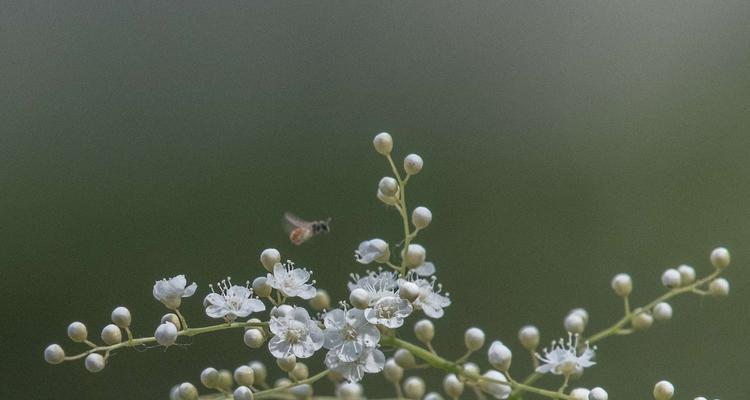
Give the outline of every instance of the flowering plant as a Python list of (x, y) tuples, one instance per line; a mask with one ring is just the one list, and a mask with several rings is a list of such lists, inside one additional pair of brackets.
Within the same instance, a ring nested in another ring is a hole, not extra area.
[[(427, 393), (425, 382), (418, 376), (404, 377), (405, 371), (432, 368), (445, 371), (442, 392), (451, 399), (459, 399), (468, 389), (482, 400), (488, 395), (498, 399), (519, 398), (528, 393), (554, 399), (581, 400), (606, 400), (609, 396), (604, 388), (571, 387), (574, 380), (582, 376), (587, 368), (596, 367), (597, 344), (605, 339), (647, 330), (652, 324), (669, 320), (674, 312), (667, 301), (683, 293), (724, 298), (729, 292), (729, 282), (720, 276), (730, 262), (730, 253), (724, 248), (714, 249), (709, 258), (714, 269), (704, 277), (698, 277), (694, 268), (685, 265), (665, 270), (660, 279), (667, 292), (643, 306), (631, 307), (630, 300), (633, 284), (630, 275), (619, 273), (610, 281), (614, 293), (623, 299), (623, 316), (599, 332), (587, 333), (589, 314), (585, 309), (574, 309), (564, 319), (563, 326), (567, 336), (540, 350), (540, 331), (530, 324), (519, 329), (518, 339), (522, 348), (531, 354), (534, 370), (522, 380), (511, 375), (512, 349), (504, 341), (496, 340), (486, 346), (486, 334), (481, 328), (469, 327), (464, 334), (465, 354), (454, 360), (440, 354), (431, 344), (436, 330), (431, 320), (443, 317), (452, 300), (438, 281), (436, 265), (427, 260), (425, 247), (415, 243), (419, 232), (430, 225), (433, 215), (427, 207), (415, 207), (410, 214), (406, 199), (407, 183), (423, 169), (423, 159), (414, 153), (404, 157), (403, 174), (392, 159), (393, 139), (388, 133), (380, 133), (373, 139), (375, 150), (386, 158), (394, 175), (380, 179), (376, 197), (399, 213), (403, 229), (402, 241), (394, 247), (382, 238), (365, 239), (354, 252), (356, 263), (378, 266), (364, 274), (351, 274), (348, 300), (332, 304), (326, 291), (315, 287), (312, 272), (289, 261), (283, 263), (279, 251), (269, 248), (260, 253), (260, 263), (268, 272), (242, 285), (234, 285), (230, 277), (213, 286), (203, 300), (206, 316), (222, 320), (217, 325), (190, 327), (179, 309), (182, 302), (197, 293), (197, 283), (190, 284), (184, 275), (155, 281), (152, 295), (170, 311), (163, 316), (152, 337), (134, 337), (130, 329), (132, 316), (126, 307), (116, 307), (111, 316), (112, 322), (101, 330), (101, 345), (89, 340), (88, 329), (81, 321), (68, 325), (68, 338), (89, 348), (69, 356), (58, 343), (44, 349), (44, 359), (52, 364), (82, 359), (87, 370), (96, 374), (104, 368), (113, 352), (127, 348), (140, 348), (153, 343), (166, 347), (174, 345), (182, 338), (231, 329), (242, 330), (244, 344), (253, 349), (267, 348), (284, 376), (271, 383), (267, 366), (255, 360), (232, 371), (208, 367), (200, 375), (200, 382), (207, 392), (200, 395), (196, 384), (185, 382), (174, 386), (168, 395), (175, 400), (281, 398), (315, 398), (314, 383), (327, 376), (336, 383), (336, 397), (344, 399), (363, 399), (365, 375), (382, 373), (393, 386), (396, 398), (437, 400), (444, 397), (438, 390)], [(667, 400), (673, 397), (675, 389), (669, 381), (660, 381), (652, 388), (655, 400)], [(323, 364), (312, 374), (304, 361), (318, 352), (325, 352)], [(558, 375), (559, 382), (552, 388), (536, 384), (544, 374)], [(404, 340), (399, 334), (411, 321), (418, 344)], [(483, 348), (485, 352), (482, 368), (474, 358)]]

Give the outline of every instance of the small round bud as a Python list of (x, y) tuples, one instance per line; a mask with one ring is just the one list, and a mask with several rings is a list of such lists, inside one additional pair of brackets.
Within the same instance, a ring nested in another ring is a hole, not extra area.
[(710, 256), (711, 263), (715, 268), (720, 269), (726, 268), (730, 263), (731, 259), (729, 251), (725, 247), (720, 247), (713, 250)]
[(413, 302), (419, 297), (420, 291), (419, 287), (415, 282), (407, 281), (403, 280), (399, 285), (399, 296), (404, 299), (409, 300), (407, 301)]
[(356, 308), (361, 309), (366, 309), (369, 305), (369, 293), (365, 289), (361, 288), (355, 288), (350, 294), (349, 300), (352, 305)]
[(395, 360), (392, 358), (386, 361), (383, 371), (385, 377), (389, 382), (396, 383), (400, 381), (403, 377), (403, 372), (404, 372), (403, 368), (399, 366)]
[(322, 289), (318, 289), (316, 293), (313, 298), (309, 302), (310, 306), (316, 311), (321, 311), (330, 308), (330, 297), (326, 291)]
[(57, 344), (52, 344), (45, 348), (44, 354), (44, 358), (47, 363), (52, 364), (59, 364), (63, 362), (65, 357), (65, 353), (62, 347)]
[(463, 392), (464, 388), (464, 383), (454, 374), (449, 374), (444, 377), (443, 383), (443, 388), (446, 393), (449, 396), (453, 398), (459, 398)]
[(677, 269), (680, 274), (681, 278), (681, 285), (687, 285), (691, 284), (695, 281), (696, 273), (693, 267), (686, 265), (680, 265)]
[(379, 182), (378, 187), (379, 191), (386, 196), (390, 197), (394, 197), (398, 194), (399, 188), (398, 182), (394, 178), (390, 177), (383, 177)]
[(99, 372), (104, 369), (105, 365), (105, 360), (103, 356), (97, 353), (91, 353), (85, 358), (84, 363), (86, 369), (90, 372), (95, 373)]
[(607, 400), (608, 398), (608, 393), (603, 388), (599, 387), (595, 387), (590, 391), (589, 396), (589, 400)]
[(272, 308), (271, 313), (270, 311), (271, 316), (273, 316), (279, 318), (289, 315), (294, 309), (294, 308), (287, 304), (282, 304), (282, 305)]
[(119, 327), (113, 324), (109, 324), (103, 328), (101, 334), (101, 338), (104, 343), (108, 345), (112, 345), (120, 343), (122, 340), (122, 333)]
[(422, 319), (414, 325), (414, 331), (417, 339), (424, 343), (428, 343), (431, 342), (435, 335), (435, 331), (434, 324), (430, 320), (426, 319)]
[(512, 354), (511, 350), (500, 341), (494, 341), (490, 346), (488, 350), (488, 360), (491, 365), (495, 368), (501, 371), (507, 371), (511, 364), (512, 358)]
[(290, 356), (279, 358), (276, 361), (276, 362), (278, 366), (282, 371), (287, 372), (291, 372), (294, 368), (296, 364), (296, 357), (293, 355), (288, 355)]
[(412, 213), (411, 219), (414, 226), (418, 229), (423, 229), (427, 227), (431, 223), (432, 217), (432, 213), (428, 208), (420, 206), (414, 209)]
[(227, 369), (219, 370), (219, 378), (217, 388), (222, 389), (226, 391), (230, 391), (233, 386), (233, 373)]
[(588, 389), (584, 388), (575, 388), (570, 392), (569, 396), (571, 400), (588, 400), (589, 398), (590, 391)]
[(712, 281), (709, 285), (709, 292), (712, 296), (719, 297), (725, 297), (729, 295), (730, 286), (728, 281), (723, 278), (717, 278)]
[(421, 399), (425, 392), (426, 388), (425, 383), (420, 377), (413, 376), (406, 379), (403, 384), (403, 388), (404, 394), (407, 398), (414, 399)]
[(254, 279), (252, 283), (253, 292), (260, 297), (269, 297), (272, 291), (272, 287), (267, 282), (267, 278), (262, 276)]
[(673, 397), (675, 389), (673, 385), (669, 381), (663, 380), (656, 384), (653, 391), (653, 395), (655, 400), (669, 400)]
[(394, 354), (394, 359), (397, 365), (402, 368), (407, 369), (412, 368), (416, 366), (416, 359), (412, 353), (405, 349), (398, 349)]
[(198, 400), (198, 392), (195, 386), (188, 382), (183, 382), (185, 383), (180, 384), (177, 391), (180, 400)]
[(87, 333), (87, 328), (83, 323), (79, 322), (73, 322), (68, 326), (67, 331), (68, 337), (74, 342), (82, 342), (86, 340), (88, 332)]
[(627, 274), (623, 273), (618, 274), (612, 279), (611, 286), (614, 291), (617, 295), (621, 297), (625, 297), (629, 296), (632, 291), (633, 286), (631, 277)]
[(650, 328), (653, 324), (654, 319), (653, 319), (652, 315), (646, 312), (639, 312), (633, 316), (631, 323), (634, 329), (640, 331)]
[(313, 389), (311, 385), (307, 384), (299, 384), (294, 386), (293, 386), (288, 389), (289, 393), (297, 398), (302, 400), (311, 398), (313, 393)]
[(255, 381), (259, 383), (265, 382), (267, 377), (267, 370), (264, 364), (258, 361), (252, 361), (249, 365), (251, 369), (253, 369), (254, 373)]
[(243, 339), (245, 344), (250, 348), (257, 349), (261, 347), (265, 343), (265, 338), (262, 331), (258, 329), (254, 328), (250, 328), (245, 331)]
[(274, 387), (276, 387), (276, 388), (289, 386), (293, 383), (292, 382), (290, 379), (286, 378), (279, 378), (274, 381)]
[(574, 314), (579, 316), (583, 319), (584, 323), (584, 325), (588, 325), (589, 319), (589, 315), (587, 311), (583, 308), (575, 308), (568, 313), (569, 315)]
[(398, 203), (398, 199), (396, 197), (392, 196), (388, 196), (378, 189), (377, 194), (377, 198), (382, 202), (387, 205), (393, 206), (394, 205)]
[(423, 159), (419, 155), (415, 154), (410, 154), (405, 157), (404, 162), (404, 169), (408, 175), (415, 175), (419, 173), (422, 169), (423, 165)]
[(654, 308), (652, 313), (655, 320), (661, 322), (666, 321), (672, 318), (673, 312), (671, 305), (665, 302), (662, 302), (657, 304)]
[(431, 393), (427, 393), (423, 398), (423, 400), (444, 400), (444, 398), (439, 393), (435, 392), (429, 392)]
[(273, 272), (274, 265), (280, 262), (281, 258), (279, 251), (273, 248), (269, 248), (262, 251), (260, 256), (260, 260), (265, 269), (270, 272)]
[(209, 367), (205, 369), (201, 372), (200, 379), (201, 383), (207, 388), (211, 389), (217, 387), (219, 382), (219, 372), (214, 368)]
[(661, 277), (661, 281), (664, 286), (668, 288), (675, 288), (681, 286), (681, 277), (680, 272), (673, 268), (665, 270)]
[(233, 376), (235, 381), (238, 385), (247, 386), (252, 386), (255, 382), (253, 369), (248, 366), (244, 365), (239, 367), (234, 371)]
[(132, 320), (130, 311), (125, 307), (119, 306), (112, 311), (111, 315), (111, 319), (114, 324), (121, 328), (128, 328), (130, 325)]
[(538, 346), (540, 341), (540, 333), (536, 326), (528, 325), (521, 328), (518, 334), (518, 338), (523, 347), (528, 350), (531, 351), (535, 350)]
[(254, 398), (253, 394), (249, 387), (245, 386), (239, 386), (234, 390), (233, 395), (234, 400), (253, 400)]
[(165, 322), (171, 323), (177, 327), (178, 331), (181, 327), (181, 323), (179, 318), (176, 314), (172, 313), (166, 313), (161, 319), (161, 323), (167, 323)]
[(418, 244), (409, 244), (408, 248), (403, 256), (405, 258), (406, 264), (409, 268), (417, 267), (421, 265), (425, 262), (426, 256), (426, 249), (422, 246)]
[(393, 146), (393, 140), (390, 134), (386, 133), (387, 132), (382, 132), (375, 136), (373, 140), (373, 144), (376, 151), (380, 154), (385, 156), (391, 153)]
[(693, 399), (695, 400), (709, 400), (705, 397), (699, 396), (701, 397), (697, 397)]
[(466, 330), (464, 336), (464, 340), (466, 348), (471, 351), (475, 351), (481, 348), (484, 344), (485, 338), (485, 333), (479, 328), (473, 327)]
[(566, 331), (576, 334), (582, 334), (585, 328), (585, 324), (583, 318), (578, 314), (569, 314), (564, 320), (564, 327)]
[(470, 375), (477, 375), (481, 372), (479, 368), (475, 363), (467, 362), (468, 363), (464, 364), (463, 368), (466, 373)]
[(353, 382), (340, 384), (337, 389), (337, 396), (343, 400), (357, 400), (361, 399), (363, 389), (361, 385)]
[(156, 339), (157, 343), (163, 346), (168, 347), (174, 344), (176, 341), (178, 334), (177, 328), (173, 324), (166, 322), (168, 323), (163, 323), (157, 327), (154, 335)]
[(309, 377), (309, 370), (305, 363), (299, 362), (298, 362), (290, 373), (293, 378), (298, 381), (306, 379)]

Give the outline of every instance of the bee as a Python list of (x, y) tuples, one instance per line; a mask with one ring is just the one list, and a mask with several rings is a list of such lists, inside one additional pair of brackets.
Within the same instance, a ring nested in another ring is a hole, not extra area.
[(283, 227), (288, 234), (291, 242), (296, 245), (300, 245), (318, 234), (330, 232), (330, 223), (331, 219), (315, 221), (310, 222), (300, 218), (289, 212), (285, 212), (283, 220)]

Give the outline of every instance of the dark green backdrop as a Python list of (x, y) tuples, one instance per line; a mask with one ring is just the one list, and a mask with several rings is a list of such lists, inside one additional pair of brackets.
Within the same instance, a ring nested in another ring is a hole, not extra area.
[[(471, 325), (483, 326), (491, 337), (514, 343), (516, 330), (525, 323), (538, 324), (546, 341), (562, 333), (561, 318), (572, 306), (588, 307), (594, 329), (603, 327), (620, 314), (621, 306), (608, 287), (614, 273), (627, 271), (635, 278), (634, 302), (647, 301), (661, 291), (658, 279), (662, 269), (686, 262), (707, 273), (710, 249), (726, 244), (733, 253), (732, 296), (724, 300), (684, 298), (674, 302), (675, 319), (644, 334), (602, 342), (597, 366), (588, 371), (581, 385), (603, 385), (614, 399), (649, 399), (653, 383), (666, 377), (676, 385), (679, 400), (702, 394), (729, 400), (747, 394), (749, 314), (748, 303), (750, 128), (750, 7), (746, 1), (677, 1), (597, 2), (237, 2), (9, 1), (0, 6), (0, 243), (1, 334), (0, 394), (4, 398), (162, 399), (173, 384), (196, 377), (208, 365), (231, 368), (255, 358), (235, 331), (195, 338), (190, 346), (145, 352), (123, 351), (98, 375), (87, 374), (80, 362), (51, 367), (42, 361), (42, 349), (50, 342), (66, 343), (65, 327), (71, 320), (83, 320), (96, 336), (115, 305), (128, 305), (138, 334), (151, 335), (164, 309), (150, 297), (153, 280), (183, 272), (201, 284), (199, 295), (205, 295), (208, 283), (229, 275), (238, 280), (259, 275), (258, 251), (270, 246), (316, 271), (317, 281), (336, 297), (344, 296), (347, 273), (363, 270), (351, 257), (358, 241), (375, 236), (398, 237), (398, 219), (375, 199), (376, 182), (389, 170), (371, 148), (371, 136), (384, 129), (395, 135), (397, 155), (418, 152), (425, 158), (425, 171), (414, 180), (409, 201), (431, 207), (435, 221), (421, 238), (455, 302), (438, 324), (437, 348), (455, 357), (460, 353), (462, 330)], [(333, 234), (300, 248), (291, 247), (280, 228), (280, 215), (288, 209), (309, 217), (333, 217)], [(207, 323), (197, 297), (183, 308), (195, 325)], [(527, 370), (529, 362), (517, 351), (516, 376)], [(376, 388), (382, 378), (371, 378), (372, 394), (392, 394)]]

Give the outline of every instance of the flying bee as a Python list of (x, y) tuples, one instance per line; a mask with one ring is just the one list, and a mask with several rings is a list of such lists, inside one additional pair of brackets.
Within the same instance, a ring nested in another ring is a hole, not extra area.
[(330, 225), (331, 217), (326, 220), (312, 221), (312, 222), (304, 220), (289, 212), (285, 212), (283, 220), (283, 225), (285, 230), (288, 234), (291, 242), (296, 245), (300, 245), (313, 237), (322, 233), (326, 233), (330, 232)]

